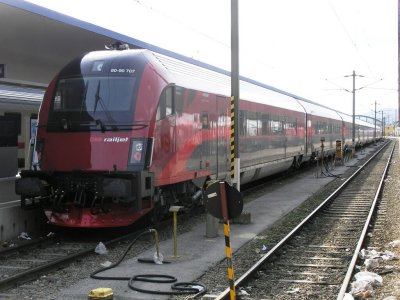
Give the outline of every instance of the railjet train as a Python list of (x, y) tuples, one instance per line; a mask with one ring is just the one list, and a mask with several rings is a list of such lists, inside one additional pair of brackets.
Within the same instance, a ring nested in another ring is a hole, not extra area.
[[(21, 206), (26, 207), (40, 203), (51, 224), (69, 227), (107, 227), (128, 226), (147, 214), (155, 220), (165, 217), (171, 205), (195, 206), (202, 201), (202, 191), (209, 180), (224, 179), (230, 175), (230, 77), (225, 74), (146, 50), (127, 50), (97, 51), (82, 55), (65, 66), (49, 85), (40, 109), (34, 160), (31, 169), (22, 171), (16, 185), (16, 192), (21, 195)], [(341, 140), (343, 145), (351, 143), (352, 131), (352, 120), (350, 116), (273, 88), (248, 80), (240, 80), (240, 122), (239, 126), (241, 167), (240, 174), (242, 184), (285, 170), (311, 160), (320, 154), (321, 137), (325, 139), (325, 155), (333, 155), (336, 140)], [(357, 119), (356, 130), (356, 144), (360, 145), (371, 142), (376, 138), (373, 125)]]

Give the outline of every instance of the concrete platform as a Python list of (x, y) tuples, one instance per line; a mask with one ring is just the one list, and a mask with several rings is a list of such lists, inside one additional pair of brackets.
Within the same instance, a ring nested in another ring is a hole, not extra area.
[(14, 201), (20, 199), (19, 195), (15, 195), (15, 183), (16, 177), (0, 177), (0, 204), (6, 202)]
[[(225, 258), (225, 245), (222, 224), (219, 224), (219, 235), (214, 238), (206, 238), (206, 224), (197, 225), (190, 233), (178, 235), (178, 253), (180, 257), (176, 259), (172, 258), (173, 254), (173, 240), (168, 240), (160, 243), (160, 251), (163, 255), (165, 260), (171, 260), (170, 264), (159, 265), (142, 263), (137, 262), (138, 257), (125, 260), (117, 267), (106, 271), (98, 275), (128, 277), (141, 274), (160, 274), (171, 275), (177, 278), (179, 282), (189, 282), (194, 281), (208, 269)], [(231, 246), (233, 252), (267, 228), (280, 218), (295, 208), (323, 186), (332, 181), (335, 177), (316, 177), (314, 171), (310, 171), (305, 174), (299, 175), (295, 181), (263, 196), (244, 206), (244, 211), (251, 212), (251, 223), (245, 225), (231, 224)], [(168, 299), (168, 296), (142, 293), (131, 290), (128, 286), (128, 281), (98, 280), (91, 279), (88, 273), (88, 278), (71, 287), (61, 291), (59, 295), (59, 299), (87, 299), (88, 294), (93, 288), (106, 287), (112, 288), (114, 295), (114, 299)], [(170, 290), (170, 284), (149, 284), (137, 282), (135, 286), (151, 289)], [(348, 167), (356, 164), (357, 157), (345, 163), (345, 166), (337, 166), (331, 173), (335, 175), (343, 174)], [(152, 258), (156, 249), (152, 249), (140, 254), (139, 258)], [(361, 158), (376, 148), (371, 146), (356, 155)], [(104, 261), (107, 261), (107, 255), (104, 255)]]
[(4, 177), (0, 179), (0, 243), (16, 237), (22, 232), (27, 232), (29, 233), (37, 231), (44, 226), (45, 222), (44, 213), (38, 209), (25, 211), (20, 208), (20, 196), (15, 194), (15, 188), (14, 188), (16, 177)]

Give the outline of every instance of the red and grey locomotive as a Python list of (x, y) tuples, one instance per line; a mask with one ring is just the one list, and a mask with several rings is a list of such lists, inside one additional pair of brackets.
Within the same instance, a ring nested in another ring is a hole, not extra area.
[[(39, 202), (51, 224), (72, 227), (113, 227), (130, 225), (148, 213), (155, 219), (164, 217), (170, 206), (179, 203), (189, 208), (201, 200), (202, 190), (209, 179), (225, 179), (229, 173), (230, 135), (230, 81), (227, 75), (146, 50), (110, 50), (92, 52), (78, 57), (62, 69), (49, 85), (41, 106), (35, 148), (35, 159), (30, 170), (23, 170), (16, 184), (16, 192), (21, 195), (22, 206)], [(308, 160), (317, 154), (321, 136), (326, 139), (325, 153), (335, 148), (334, 141), (340, 139), (344, 144), (350, 142), (351, 128), (348, 116), (272, 88), (244, 80), (241, 84), (240, 128), (241, 182), (245, 183), (283, 170)], [(369, 142), (373, 137), (373, 127), (358, 120), (358, 144)]]

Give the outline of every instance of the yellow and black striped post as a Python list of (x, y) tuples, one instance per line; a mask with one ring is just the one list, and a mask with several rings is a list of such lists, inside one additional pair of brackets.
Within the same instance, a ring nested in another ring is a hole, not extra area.
[(225, 245), (227, 265), (229, 283), (230, 291), (230, 299), (232, 300), (236, 299), (235, 286), (233, 266), (232, 259), (232, 254), (230, 242), (230, 231), (228, 211), (228, 206), (225, 187), (225, 182), (220, 182), (221, 204), (224, 226)]
[(231, 173), (232, 185), (240, 192), (240, 164), (239, 137), (240, 115), (239, 117), (240, 110), (239, 106), (240, 94), (239, 54), (239, 25), (238, 0), (231, 0), (231, 71)]
[[(239, 133), (238, 129), (239, 121), (239, 91), (240, 87), (239, 82), (239, 25), (238, 4), (238, 0), (231, 0), (231, 162), (230, 166), (231, 180), (235, 188), (239, 191), (240, 189), (240, 169), (239, 146)], [(220, 183), (221, 199), (222, 212), (224, 224), (224, 230), (227, 262), (230, 292), (230, 300), (236, 300), (234, 274), (232, 260), (232, 253), (230, 243), (230, 233), (227, 197), (225, 187), (225, 183)], [(235, 150), (235, 139), (237, 140), (236, 146)]]
[(234, 182), (235, 176), (235, 103), (234, 96), (231, 96), (231, 101), (230, 105), (231, 109), (231, 127), (230, 146), (230, 174), (232, 182)]

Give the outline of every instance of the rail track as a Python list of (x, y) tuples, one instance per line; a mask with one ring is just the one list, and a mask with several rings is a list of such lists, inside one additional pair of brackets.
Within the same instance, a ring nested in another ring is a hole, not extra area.
[[(97, 242), (83, 243), (79, 241), (78, 245), (70, 244), (66, 241), (61, 242), (51, 237), (45, 244), (37, 245), (27, 245), (25, 249), (19, 249), (17, 253), (12, 250), (5, 251), (0, 252), (0, 291), (4, 290), (35, 278), (52, 270), (65, 266), (70, 262), (85, 256), (92, 254)], [(271, 280), (272, 286), (282, 285), (282, 287), (290, 284), (294, 284), (307, 286), (317, 286), (318, 283), (311, 283), (306, 281), (320, 282), (319, 284), (329, 286), (324, 281), (329, 283), (329, 277), (322, 272), (320, 275), (313, 275), (311, 270), (305, 271), (303, 266), (296, 266), (297, 271), (292, 271), (291, 278), (288, 278), (284, 261), (280, 262), (276, 259), (284, 255), (270, 252), (265, 256), (274, 257), (275, 261), (272, 262), (267, 259), (263, 262), (264, 266), (259, 269), (247, 272), (252, 276), (255, 274), (261, 280)], [(291, 259), (286, 262), (293, 265), (301, 263), (300, 256), (310, 259), (303, 264), (308, 264), (310, 269), (315, 268), (310, 265), (321, 265), (321, 268), (327, 268), (326, 265), (340, 263), (340, 256), (335, 252), (345, 252), (347, 257), (351, 256), (351, 251), (347, 251), (350, 247), (343, 251), (329, 247), (329, 243), (321, 244), (325, 247), (310, 247), (306, 248), (308, 244), (303, 244), (304, 251), (302, 255), (297, 254), (296, 245), (303, 245), (299, 242), (308, 239), (302, 233), (287, 244), (283, 243), (280, 247), (274, 247), (286, 253), (290, 254)], [(330, 211), (325, 209), (324, 214), (329, 215), (332, 222), (345, 206), (351, 205), (337, 205), (335, 210)], [(358, 218), (350, 216), (359, 214), (358, 206), (365, 206), (365, 204), (353, 205), (353, 213), (348, 212), (348, 216), (341, 218), (343, 224), (347, 224), (347, 219)], [(115, 240), (105, 243), (107, 246), (125, 239), (130, 239), (135, 235), (133, 233)], [(322, 228), (317, 221), (317, 217), (310, 219), (305, 227), (310, 229), (313, 223)], [(45, 253), (54, 248), (56, 255), (41, 258), (40, 255)], [(243, 282), (238, 287), (243, 284), (252, 285), (251, 279), (242, 279), (243, 276), (239, 279)], [(347, 235), (349, 241), (356, 230), (352, 229)], [(361, 172), (373, 172), (368, 170), (367, 167), (360, 167)], [(289, 287), (282, 292), (291, 291), (296, 291), (296, 288)], [(337, 236), (335, 238), (337, 243), (346, 239)], [(338, 275), (343, 273), (342, 269), (336, 268)], [(258, 292), (254, 286), (252, 294), (258, 294)], [(314, 292), (310, 289), (307, 295), (314, 295)], [(327, 221), (320, 221), (324, 225), (328, 225)], [(61, 257), (61, 253), (68, 253), (65, 257)], [(62, 244), (65, 244), (66, 250), (62, 250)], [(319, 256), (317, 251), (325, 252)], [(326, 229), (326, 234), (326, 238), (330, 230)], [(326, 200), (325, 207), (330, 204)], [(318, 245), (315, 239), (314, 246)], [(331, 295), (325, 299), (331, 299)], [(272, 299), (280, 299), (273, 296)], [(32, 256), (33, 252), (38, 254)], [(339, 247), (346, 247), (340, 244)], [(342, 265), (347, 264), (343, 261)], [(270, 294), (274, 293), (271, 289)], [(289, 279), (293, 281), (289, 283)], [(339, 284), (339, 280), (335, 283)], [(325, 259), (318, 259), (321, 257)], [(267, 266), (265, 264), (272, 264)], [(21, 256), (27, 254), (27, 256)]]
[[(0, 291), (4, 290), (34, 279), (40, 275), (60, 267), (73, 260), (93, 253), (97, 243), (92, 241), (86, 242), (80, 241), (69, 241), (56, 235), (48, 238), (39, 239), (21, 246), (9, 248), (0, 252)], [(118, 240), (112, 240), (105, 244), (115, 243)]]
[[(91, 237), (71, 237), (71, 233), (64, 235), (62, 233), (35, 240), (31, 242), (22, 243), (20, 246), (8, 248), (0, 251), (0, 299), (3, 292), (18, 286), (58, 269), (65, 268), (69, 263), (90, 255), (95, 255), (95, 248), (100, 243), (98, 239)], [(108, 248), (116, 246), (121, 243), (124, 248), (125, 244), (147, 229), (142, 228), (127, 234), (126, 233), (120, 234), (114, 233), (109, 236), (102, 236), (103, 244)], [(152, 227), (157, 230), (167, 226), (167, 222), (162, 222)], [(144, 247), (154, 244), (150, 234), (149, 239), (144, 241)]]
[[(382, 147), (382, 149), (366, 162), (316, 209), (244, 274), (235, 283), (237, 291), (242, 288), (261, 299), (323, 299), (342, 299), (352, 277), (354, 268), (372, 217), (378, 206), (379, 196), (394, 147)], [(216, 299), (227, 299), (229, 295), (229, 289), (225, 289)]]

